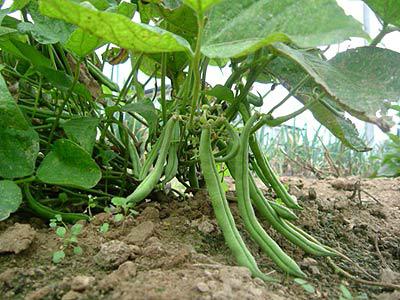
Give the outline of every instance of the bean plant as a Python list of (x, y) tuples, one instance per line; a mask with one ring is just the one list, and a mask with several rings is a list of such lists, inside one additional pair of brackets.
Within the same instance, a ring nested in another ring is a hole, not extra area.
[[(360, 23), (344, 13), (335, 0), (162, 0), (140, 1), (94, 0), (84, 1), (60, 0), (15, 0), (10, 8), (1, 8), (0, 59), (1, 63), (0, 92), (0, 221), (20, 209), (49, 220), (60, 214), (63, 221), (72, 223), (90, 218), (84, 211), (108, 208), (111, 203), (123, 203), (125, 213), (152, 196), (154, 191), (166, 189), (171, 181), (178, 181), (189, 191), (206, 189), (218, 223), (228, 246), (239, 265), (249, 268), (254, 276), (267, 280), (272, 279), (261, 270), (235, 224), (239, 220), (254, 241), (282, 272), (297, 277), (306, 277), (298, 265), (269, 234), (260, 219), (267, 221), (275, 231), (308, 254), (316, 256), (339, 256), (339, 252), (321, 243), (293, 223), (303, 206), (290, 194), (271, 166), (269, 154), (262, 151), (254, 135), (262, 126), (276, 127), (308, 110), (347, 147), (361, 152), (370, 150), (345, 113), (388, 130), (392, 123), (385, 113), (391, 102), (398, 100), (400, 93), (400, 53), (377, 46), (386, 34), (399, 29), (400, 15), (396, 1), (365, 0), (382, 22), (382, 32), (373, 40), (363, 31)], [(257, 112), (265, 99), (253, 88), (255, 83), (268, 84), (272, 89), (278, 85), (285, 87), (289, 94), (266, 114)], [(240, 220), (234, 218), (226, 197), (220, 170), (227, 170), (234, 177)], [(328, 60), (324, 54), (327, 47), (354, 37), (363, 38), (370, 45), (345, 51)], [(131, 64), (131, 72), (121, 88), (103, 74), (104, 66), (125, 63)], [(278, 116), (275, 110), (293, 96), (303, 105), (301, 109)], [(210, 72), (218, 73), (218, 68), (230, 69), (229, 76), (224, 84), (216, 85), (209, 81)], [(256, 182), (256, 177), (274, 190), (279, 200), (267, 199)]]

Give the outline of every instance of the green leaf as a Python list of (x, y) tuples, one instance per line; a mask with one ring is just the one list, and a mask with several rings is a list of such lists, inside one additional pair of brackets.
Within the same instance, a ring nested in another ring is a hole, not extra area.
[(143, 24), (136, 23), (124, 16), (114, 13), (97, 11), (66, 0), (40, 0), (39, 4), (42, 14), (63, 20), (76, 25), (93, 35), (124, 48), (150, 53), (164, 52), (185, 51), (190, 52), (190, 46), (187, 41), (182, 38), (160, 28)]
[(56, 230), (56, 235), (61, 238), (64, 238), (66, 233), (66, 229), (63, 227), (58, 227)]
[(181, 6), (182, 4), (182, 0), (164, 0), (162, 3), (163, 7), (164, 7), (170, 10), (173, 10)]
[(326, 72), (322, 78), (326, 83), (324, 86), (331, 95), (339, 102), (342, 107), (354, 116), (365, 121), (375, 123), (384, 130), (389, 130), (392, 124), (376, 117), (378, 112), (384, 115), (389, 103), (400, 101), (400, 70), (398, 67), (400, 64), (400, 53), (387, 49), (375, 47), (363, 47), (349, 50), (335, 56), (329, 63), (338, 71), (341, 76), (335, 76), (339, 73)]
[(90, 34), (90, 33), (86, 32), (80, 28), (78, 28), (71, 34), (68, 40), (64, 43), (65, 48), (73, 52), (80, 57), (84, 57), (105, 43), (102, 39)]
[[(73, 52), (80, 57), (84, 57), (105, 43), (102, 39), (89, 33), (85, 31), (78, 27), (70, 36), (68, 40), (63, 44), (67, 49)], [(127, 17), (132, 18), (135, 10), (136, 6), (130, 3), (122, 2), (117, 8), (116, 12)], [(91, 2), (97, 9), (102, 10), (109, 8), (109, 3), (105, 0), (98, 3), (100, 1), (93, 1)]]
[(312, 285), (306, 281), (300, 278), (296, 278), (295, 277), (294, 282), (298, 284), (307, 292), (311, 294), (315, 293), (315, 289), (313, 285)]
[(96, 185), (101, 178), (101, 173), (100, 169), (96, 163), (86, 151), (70, 140), (61, 139), (55, 142), (53, 146), (53, 150), (45, 157), (37, 171), (37, 178), (44, 182), (51, 184), (72, 186), (84, 188), (90, 188)]
[(113, 205), (115, 205), (117, 207), (122, 207), (126, 206), (128, 202), (127, 198), (117, 197), (113, 197), (111, 201)]
[(64, 123), (62, 126), (69, 139), (73, 141), (78, 144), (90, 154), (92, 154), (93, 148), (96, 140), (97, 128), (99, 124), (99, 119), (92, 117), (79, 117), (81, 118), (72, 119)]
[(156, 129), (158, 120), (157, 112), (152, 101), (149, 99), (145, 99), (145, 100), (138, 102), (128, 104), (122, 107), (122, 111), (129, 112), (133, 112), (137, 113), (143, 117), (146, 120), (149, 127), (150, 135)]
[(73, 248), (73, 253), (76, 255), (81, 255), (83, 253), (83, 249), (79, 246), (77, 246)]
[(66, 41), (74, 30), (76, 27), (63, 21), (49, 18), (44, 16), (40, 14), (38, 10), (38, 6), (36, 2), (32, 2), (29, 6), (28, 10), (31, 17), (34, 23), (26, 22), (21, 22), (18, 26), (18, 30), (24, 33), (30, 33), (35, 40), (42, 44), (54, 44), (60, 42), (62, 43)]
[(392, 124), (388, 122), (386, 116), (382, 118), (377, 117), (378, 112), (384, 116), (390, 102), (400, 101), (400, 69), (396, 66), (400, 65), (400, 53), (386, 49), (371, 47), (364, 47), (348, 50), (337, 55), (329, 61), (325, 61), (316, 56), (303, 51), (292, 49), (285, 45), (281, 44), (275, 46), (276, 49), (300, 65), (332, 98), (339, 106), (354, 116), (364, 121), (377, 124), (382, 130), (388, 131)]
[(0, 221), (7, 219), (11, 213), (15, 212), (19, 207), (22, 202), (22, 194), (20, 189), (17, 184), (12, 181), (6, 180), (2, 180), (0, 183)]
[(364, 0), (364, 2), (368, 4), (368, 5), (384, 22), (398, 26), (400, 26), (400, 5), (398, 0)]
[(17, 11), (15, 10), (20, 10), (30, 3), (32, 1), (30, 0), (14, 0), (13, 3), (9, 9), (10, 12)]
[(2, 76), (0, 74), (0, 177), (7, 178), (14, 178), (28, 176), (33, 173), (37, 156), (39, 151), (39, 137), (35, 130), (31, 128), (9, 92), (6, 84)]
[(59, 250), (61, 251), (57, 251), (53, 253), (52, 259), (53, 263), (57, 264), (61, 262), (65, 257), (65, 254), (63, 250)]
[(232, 91), (228, 88), (222, 85), (216, 85), (210, 90), (206, 91), (206, 95), (213, 96), (217, 98), (217, 99), (221, 101), (225, 101), (232, 102), (234, 98), (234, 95)]
[(341, 284), (339, 287), (342, 293), (342, 294), (346, 300), (347, 299), (352, 300), (353, 298), (352, 294), (351, 293), (345, 285)]
[(81, 234), (83, 227), (83, 225), (78, 223), (79, 224), (74, 224), (71, 228), (71, 234), (76, 236), (80, 234)]
[(210, 8), (212, 6), (216, 4), (222, 0), (183, 0), (183, 2), (192, 8), (196, 11), (203, 12)]
[(100, 227), (99, 231), (104, 234), (105, 232), (106, 234), (109, 230), (109, 223), (103, 223)]
[[(1, 49), (29, 62), (34, 66), (36, 70), (42, 74), (45, 78), (49, 82), (56, 87), (62, 90), (67, 91), (70, 89), (73, 82), (73, 78), (61, 71), (55, 70), (50, 60), (39, 52), (36, 48), (32, 46), (14, 39), (0, 39), (0, 47)], [(88, 90), (84, 85), (78, 82), (73, 89), (75, 93), (89, 99), (91, 98), (90, 92)]]
[[(337, 110), (331, 97), (325, 96), (309, 108), (315, 118), (334, 135), (343, 142), (343, 144), (357, 151), (366, 151), (370, 150), (359, 136), (357, 129), (351, 121), (344, 116), (343, 112)], [(292, 60), (283, 56), (274, 60), (267, 66), (268, 76), (272, 75), (280, 80), (281, 83), (289, 90), (296, 86), (300, 82), (305, 79), (308, 74), (303, 68), (304, 66), (300, 64), (301, 59)], [(296, 99), (305, 104), (315, 98), (315, 91), (320, 86), (310, 77), (294, 95)], [(283, 45), (279, 48), (276, 44), (276, 48), (288, 57), (289, 52), (288, 47)], [(309, 54), (315, 61), (319, 57)], [(319, 60), (319, 65), (325, 62)]]
[(277, 42), (292, 42), (301, 47), (312, 47), (337, 43), (354, 36), (367, 37), (359, 23), (351, 17), (347, 16), (334, 0), (244, 0), (223, 0), (212, 9), (209, 15), (202, 42), (202, 51), (206, 56), (223, 58), (236, 57), (248, 54), (264, 46)]

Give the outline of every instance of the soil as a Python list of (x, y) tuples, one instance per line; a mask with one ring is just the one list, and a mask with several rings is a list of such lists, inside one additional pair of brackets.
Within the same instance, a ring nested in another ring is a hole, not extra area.
[[(251, 240), (238, 219), (238, 226), (263, 271), (279, 279), (278, 283), (264, 282), (251, 276), (246, 268), (235, 266), (235, 261), (226, 246), (216, 223), (206, 192), (201, 190), (186, 199), (177, 199), (170, 195), (138, 206), (139, 215), (116, 223), (108, 213), (97, 214), (91, 223), (83, 223), (83, 231), (77, 239), (84, 253), (76, 256), (69, 249), (64, 260), (57, 265), (52, 262), (52, 254), (62, 246), (63, 242), (43, 220), (16, 215), (0, 224), (0, 299), (61, 299), (65, 300), (84, 299), (298, 299), (400, 299), (400, 293), (391, 287), (373, 286), (360, 283), (336, 273), (324, 258), (312, 257), (294, 247), (265, 224), (272, 237), (297, 261), (308, 276), (306, 285), (296, 283), (294, 279), (274, 270), (274, 265)], [(290, 177), (282, 178), (305, 209), (299, 213), (298, 225), (324, 243), (341, 251), (379, 282), (400, 284), (400, 179), (363, 179), (357, 184), (358, 178), (332, 179), (319, 180)], [(369, 279), (356, 266), (340, 258), (334, 258), (336, 264), (358, 278)], [(107, 233), (100, 233), (100, 226), (106, 222), (111, 225)], [(236, 203), (231, 202), (231, 209), (237, 217)], [(356, 185), (360, 192), (352, 193)]]

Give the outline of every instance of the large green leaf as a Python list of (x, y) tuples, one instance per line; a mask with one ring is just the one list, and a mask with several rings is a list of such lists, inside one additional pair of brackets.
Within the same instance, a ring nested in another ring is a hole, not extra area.
[(400, 26), (400, 2), (397, 0), (364, 0), (364, 2), (368, 4), (368, 5), (384, 22), (398, 26)]
[(86, 151), (75, 143), (69, 140), (63, 139), (55, 141), (51, 152), (44, 158), (37, 171), (37, 175), (38, 179), (46, 183), (59, 185), (63, 185), (86, 188), (90, 188), (96, 185), (101, 178), (101, 171), (96, 163)]
[(329, 61), (325, 61), (316, 56), (303, 51), (292, 49), (282, 44), (275, 46), (279, 51), (302, 66), (304, 69), (340, 106), (354, 116), (365, 121), (377, 124), (381, 129), (386, 130), (390, 129), (391, 124), (385, 117), (381, 118), (377, 118), (377, 113), (386, 112), (388, 103), (400, 100), (400, 70), (398, 67), (400, 64), (400, 53), (385, 49), (373, 47), (364, 47), (348, 50), (337, 55)]
[[(19, 41), (14, 39), (5, 38), (1, 39), (0, 37), (0, 47), (1, 49), (29, 62), (34, 66), (36, 70), (42, 74), (52, 85), (62, 90), (66, 91), (70, 89), (73, 82), (73, 78), (64, 72), (56, 70), (53, 66), (50, 60), (41, 53), (34, 47), (28, 44)], [(75, 85), (73, 91), (77, 94), (82, 96), (86, 98), (91, 98), (90, 93), (86, 87), (86, 86), (78, 82)]]
[(136, 113), (140, 115), (146, 120), (149, 127), (150, 135), (156, 129), (158, 120), (157, 112), (152, 101), (150, 99), (146, 99), (139, 102), (128, 104), (122, 107), (122, 111), (128, 112), (132, 112)]
[[(357, 151), (366, 151), (370, 150), (359, 136), (357, 129), (351, 121), (344, 116), (343, 112), (339, 111), (335, 108), (331, 98), (326, 96), (309, 108), (315, 118), (334, 135), (341, 140), (343, 144)], [(289, 90), (294, 87), (308, 75), (306, 71), (300, 65), (289, 59), (284, 57), (279, 57), (267, 66), (268, 72), (280, 80), (281, 83)], [(310, 77), (297, 91), (294, 95), (299, 101), (305, 104), (315, 98), (314, 90), (320, 86)]]
[(78, 144), (90, 154), (91, 154), (96, 140), (97, 128), (99, 122), (99, 118), (89, 117), (79, 117), (81, 118), (72, 119), (64, 123), (62, 126), (69, 139), (70, 139)]
[[(80, 28), (77, 28), (70, 36), (64, 45), (66, 48), (81, 57), (84, 57), (105, 43), (102, 39), (87, 32)], [(115, 8), (115, 12), (128, 17), (132, 19), (136, 6), (130, 3), (123, 2)], [(96, 8), (102, 10), (109, 8), (110, 2), (103, 0), (105, 1), (92, 1)]]
[(18, 30), (24, 33), (30, 33), (35, 40), (42, 44), (52, 44), (60, 42), (62, 43), (66, 41), (74, 30), (76, 27), (61, 20), (52, 19), (42, 15), (39, 13), (37, 3), (33, 1), (29, 6), (28, 10), (31, 17), (34, 23), (26, 22), (21, 22), (18, 26)]
[(11, 213), (15, 212), (19, 207), (22, 202), (22, 194), (20, 189), (17, 184), (12, 181), (6, 180), (2, 180), (0, 183), (0, 221), (7, 219)]
[(210, 8), (212, 6), (216, 4), (222, 0), (183, 0), (184, 3), (191, 7), (196, 11), (203, 11), (203, 12)]
[(135, 50), (150, 53), (164, 52), (185, 51), (190, 51), (190, 47), (187, 41), (182, 38), (160, 28), (143, 24), (136, 23), (124, 16), (114, 13), (98, 11), (80, 5), (67, 0), (40, 0), (39, 4), (42, 14), (69, 22), (78, 26), (90, 33), (109, 42), (111, 42), (123, 48)]
[(241, 56), (252, 52), (264, 46), (278, 41), (285, 42), (291, 41), (301, 47), (312, 47), (337, 43), (354, 36), (366, 36), (358, 22), (351, 17), (347, 16), (334, 0), (228, 0), (224, 0), (211, 9), (203, 38), (202, 51), (206, 56), (224, 58)]
[(14, 178), (27, 176), (32, 174), (35, 167), (35, 163), (39, 150), (39, 138), (37, 133), (31, 128), (9, 92), (6, 84), (2, 76), (0, 76), (0, 177), (7, 178)]

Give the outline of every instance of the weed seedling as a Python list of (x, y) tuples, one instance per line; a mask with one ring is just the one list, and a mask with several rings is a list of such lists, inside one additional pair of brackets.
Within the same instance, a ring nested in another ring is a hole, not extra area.
[(50, 227), (54, 229), (57, 236), (61, 239), (63, 243), (60, 250), (54, 252), (52, 257), (52, 261), (57, 264), (61, 262), (65, 258), (66, 254), (65, 252), (67, 249), (71, 249), (75, 255), (79, 255), (83, 252), (82, 248), (78, 244), (78, 237), (81, 233), (83, 228), (83, 224), (75, 224), (69, 228), (63, 221), (61, 215), (56, 215), (55, 218), (50, 220)]

